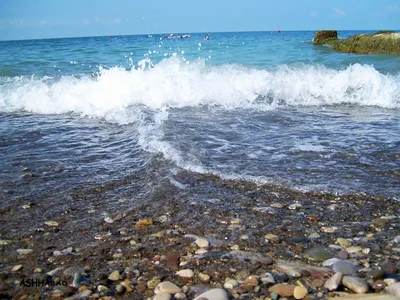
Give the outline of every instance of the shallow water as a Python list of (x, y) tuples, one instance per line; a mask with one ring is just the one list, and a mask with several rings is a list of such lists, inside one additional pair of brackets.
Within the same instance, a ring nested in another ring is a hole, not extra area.
[[(179, 182), (179, 174), (213, 174), (225, 179), (282, 185), (301, 190), (322, 190), (339, 194), (364, 193), (400, 198), (400, 57), (385, 55), (360, 55), (336, 53), (326, 46), (314, 46), (311, 42), (314, 32), (248, 32), (243, 33), (214, 33), (209, 41), (203, 41), (203, 34), (193, 34), (190, 39), (165, 40), (162, 35), (102, 37), (0, 42), (0, 138), (1, 156), (0, 165), (1, 207), (8, 206), (14, 201), (41, 199), (51, 196), (52, 201), (66, 204), (70, 201), (68, 195), (78, 190), (112, 186), (113, 194), (107, 201), (118, 201), (129, 189), (137, 198), (148, 199), (144, 196), (167, 181), (184, 193), (190, 193), (187, 186)], [(222, 191), (212, 190), (213, 196), (223, 198)], [(358, 32), (339, 32), (342, 37)]]

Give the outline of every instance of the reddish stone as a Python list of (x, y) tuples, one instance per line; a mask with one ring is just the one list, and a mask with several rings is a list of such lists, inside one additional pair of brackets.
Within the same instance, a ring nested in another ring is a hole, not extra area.
[(283, 284), (276, 284), (270, 288), (269, 291), (278, 293), (280, 296), (284, 296), (288, 297), (293, 296), (294, 290), (296, 287), (295, 285)]

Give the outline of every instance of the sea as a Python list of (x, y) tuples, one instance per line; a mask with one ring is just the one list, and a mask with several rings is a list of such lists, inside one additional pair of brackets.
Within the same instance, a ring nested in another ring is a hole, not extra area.
[[(342, 195), (371, 195), (380, 199), (400, 199), (400, 56), (388, 55), (338, 53), (328, 46), (312, 44), (315, 31), (262, 31), (256, 32), (196, 33), (173, 33), (177, 35), (189, 34), (189, 38), (167, 38), (170, 33), (158, 34), (5, 41), (0, 42), (0, 207), (5, 208), (30, 202), (47, 201), (49, 211), (54, 207), (67, 208), (77, 195), (94, 192), (106, 194), (98, 204), (109, 206), (127, 200), (133, 205), (145, 202), (149, 205), (161, 197), (185, 197), (191, 201), (218, 201), (223, 205), (226, 190), (198, 179), (209, 177), (220, 182), (246, 183), (258, 187), (269, 186), (284, 187), (303, 194), (312, 191)], [(376, 31), (338, 31), (339, 38)]]

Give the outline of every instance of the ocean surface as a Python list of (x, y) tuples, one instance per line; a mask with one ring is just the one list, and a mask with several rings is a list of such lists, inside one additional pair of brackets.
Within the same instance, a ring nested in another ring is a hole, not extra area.
[[(13, 41), (0, 41), (0, 207), (8, 206), (14, 202), (51, 200), (52, 205), (68, 205), (70, 194), (93, 189), (111, 193), (107, 201), (120, 201), (124, 196), (151, 201), (151, 194), (163, 193), (162, 186), (173, 186), (178, 192), (195, 198), (197, 192), (186, 181), (209, 173), (223, 180), (283, 186), (302, 191), (323, 191), (338, 194), (365, 194), (400, 199), (400, 56), (337, 53), (327, 46), (313, 45), (312, 41), (315, 31), (266, 32), (210, 33), (210, 40), (204, 40), (205, 33), (193, 33), (190, 38), (166, 39), (164, 35), (113, 36)], [(205, 184), (201, 201), (209, 199), (224, 199), (223, 191), (211, 190)], [(356, 34), (361, 31), (339, 31), (340, 38)]]

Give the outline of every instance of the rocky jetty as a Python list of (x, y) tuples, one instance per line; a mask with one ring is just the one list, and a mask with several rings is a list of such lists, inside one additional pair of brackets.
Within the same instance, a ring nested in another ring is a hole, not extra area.
[(381, 31), (374, 34), (360, 34), (349, 37), (345, 39), (337, 39), (337, 31), (331, 30), (324, 30), (316, 32), (313, 42), (316, 44), (328, 44), (334, 49), (340, 52), (366, 54), (385, 54), (400, 55), (400, 33), (391, 31)]

